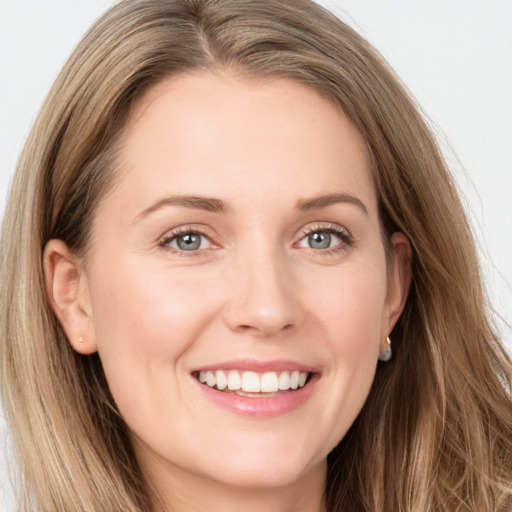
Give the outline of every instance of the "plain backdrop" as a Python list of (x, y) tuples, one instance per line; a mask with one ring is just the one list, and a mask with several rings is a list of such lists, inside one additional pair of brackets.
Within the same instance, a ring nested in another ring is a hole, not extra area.
[[(439, 138), (455, 175), (468, 210), (479, 245), (486, 281), (493, 306), (504, 320), (499, 325), (508, 346), (512, 348), (511, 324), (512, 316), (512, 0), (323, 0), (323, 4), (328, 6), (372, 42), (392, 65), (423, 108)], [(17, 158), (32, 123), (51, 84), (73, 48), (93, 21), (114, 2), (106, 0), (0, 0), (0, 219)], [(6, 459), (10, 441), (0, 413), (0, 511), (14, 512), (9, 476), (12, 472)]]

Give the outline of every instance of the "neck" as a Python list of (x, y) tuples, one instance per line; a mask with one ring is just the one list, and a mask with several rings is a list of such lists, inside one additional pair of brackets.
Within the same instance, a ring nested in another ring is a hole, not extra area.
[(327, 465), (324, 461), (319, 465), (289, 484), (267, 488), (243, 487), (199, 476), (175, 467), (162, 471), (155, 467), (151, 468), (145, 467), (146, 477), (150, 484), (153, 507), (152, 512), (203, 512), (207, 510), (211, 512), (260, 512), (264, 510), (268, 512), (326, 512), (324, 499)]

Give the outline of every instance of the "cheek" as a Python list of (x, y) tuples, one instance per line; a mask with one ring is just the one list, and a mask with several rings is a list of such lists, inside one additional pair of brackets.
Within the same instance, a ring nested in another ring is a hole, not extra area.
[(99, 344), (111, 344), (117, 341), (125, 346), (131, 342), (135, 343), (138, 348), (151, 351), (153, 344), (160, 340), (166, 345), (176, 346), (176, 335), (183, 332), (189, 324), (197, 325), (209, 306), (208, 297), (194, 280), (190, 280), (187, 273), (153, 269), (146, 271), (136, 266), (124, 270), (120, 265), (106, 276), (104, 272), (95, 280), (97, 284), (91, 291), (95, 329)]
[(319, 413), (324, 423), (333, 427), (329, 435), (331, 448), (335, 446), (344, 435), (362, 408), (374, 379), (377, 363), (381, 333), (381, 320), (384, 309), (386, 293), (386, 275), (375, 269), (379, 267), (358, 265), (348, 267), (325, 280), (316, 301), (317, 332), (323, 332), (331, 363), (326, 369), (324, 393), (332, 407)]
[(385, 273), (380, 271), (379, 266), (356, 264), (340, 269), (333, 270), (331, 274), (324, 277), (314, 295), (312, 304), (319, 322), (329, 333), (328, 337), (334, 350), (345, 355), (339, 360), (344, 361), (349, 355), (363, 354), (369, 349), (374, 350), (379, 341), (386, 296), (386, 280)]
[(91, 288), (95, 334), (99, 354), (114, 397), (124, 395), (128, 396), (136, 390), (140, 395), (141, 385), (148, 384), (156, 370), (163, 369), (169, 380), (173, 380), (176, 372), (168, 370), (175, 369), (180, 363), (180, 356), (187, 350), (215, 312), (215, 300), (184, 272), (170, 272), (163, 269), (146, 269), (135, 264), (125, 265), (120, 262), (113, 268), (104, 267)]

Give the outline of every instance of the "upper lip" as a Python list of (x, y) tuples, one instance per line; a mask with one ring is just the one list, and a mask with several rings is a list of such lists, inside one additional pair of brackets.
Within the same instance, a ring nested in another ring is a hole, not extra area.
[(234, 360), (219, 362), (220, 363), (209, 364), (195, 368), (192, 373), (203, 371), (228, 370), (251, 371), (258, 373), (274, 371), (276, 372), (289, 370), (293, 371), (295, 370), (303, 372), (315, 373), (319, 371), (314, 367), (290, 360), (266, 360), (268, 361), (249, 359), (244, 359), (240, 360)]

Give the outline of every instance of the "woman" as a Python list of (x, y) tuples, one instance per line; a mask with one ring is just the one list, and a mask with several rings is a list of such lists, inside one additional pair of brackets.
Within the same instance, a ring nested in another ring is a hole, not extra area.
[(28, 140), (13, 187), (2, 236), (2, 386), (4, 405), (19, 450), (26, 510), (290, 510), (366, 511), (508, 510), (512, 492), (512, 417), (510, 394), (510, 361), (487, 321), (474, 245), (460, 202), (431, 133), (401, 85), (369, 45), (332, 15), (310, 2), (135, 0), (121, 3), (103, 16), (85, 37), (58, 78)]

